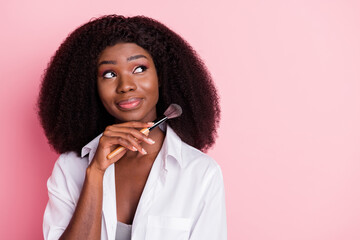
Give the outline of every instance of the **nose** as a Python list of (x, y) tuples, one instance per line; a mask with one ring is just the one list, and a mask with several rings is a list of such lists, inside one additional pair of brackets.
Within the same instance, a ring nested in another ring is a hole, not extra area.
[(119, 93), (125, 93), (131, 91), (135, 91), (137, 87), (135, 81), (129, 76), (121, 76), (118, 80), (118, 82), (116, 92)]

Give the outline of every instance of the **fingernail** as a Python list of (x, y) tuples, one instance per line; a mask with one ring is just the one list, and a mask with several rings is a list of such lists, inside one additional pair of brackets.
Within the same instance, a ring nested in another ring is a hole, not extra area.
[(137, 151), (137, 150), (134, 146), (132, 147), (133, 151)]
[(156, 142), (150, 138), (149, 138), (147, 139), (150, 144), (154, 144)]
[(154, 125), (154, 122), (149, 122), (146, 124), (153, 125)]
[(144, 148), (142, 148), (142, 152), (143, 154), (147, 154), (147, 153)]

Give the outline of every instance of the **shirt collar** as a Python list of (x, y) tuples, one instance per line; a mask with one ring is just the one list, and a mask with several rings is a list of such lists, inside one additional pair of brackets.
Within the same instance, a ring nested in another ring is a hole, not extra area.
[(164, 131), (165, 128), (166, 130), (166, 135), (163, 143), (162, 148), (158, 154), (162, 154), (162, 159), (165, 159), (163, 168), (167, 170), (167, 166), (168, 160), (170, 158), (174, 160), (178, 163), (181, 168), (183, 167), (183, 161), (181, 151), (182, 146), (182, 142), (179, 136), (175, 133), (173, 129), (165, 123), (166, 124), (161, 124), (159, 127)]
[[(180, 138), (168, 124), (164, 123), (159, 126), (161, 130), (166, 132), (165, 138), (161, 149), (158, 155), (162, 155), (163, 162), (162, 167), (167, 170), (167, 167), (168, 159), (171, 158), (177, 162), (182, 169), (183, 165), (183, 164), (181, 152), (182, 142)], [(99, 142), (100, 137), (104, 134), (102, 133), (95, 138), (83, 147), (81, 151), (81, 156), (82, 158), (89, 154), (89, 165), (95, 153)]]
[(81, 156), (82, 158), (84, 157), (88, 154), (93, 151), (96, 151), (99, 141), (100, 137), (104, 134), (102, 133), (101, 133), (82, 148), (81, 152)]

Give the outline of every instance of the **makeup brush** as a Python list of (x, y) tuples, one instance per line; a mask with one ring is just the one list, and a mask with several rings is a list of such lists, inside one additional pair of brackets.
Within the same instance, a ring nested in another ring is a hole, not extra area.
[[(170, 104), (170, 105), (166, 110), (161, 118), (155, 122), (153, 126), (146, 128), (141, 129), (140, 132), (141, 132), (147, 136), (151, 130), (157, 127), (162, 123), (169, 119), (175, 118), (181, 115), (182, 113), (182, 109), (179, 105), (175, 104)], [(120, 146), (107, 155), (107, 159), (109, 160), (121, 152), (126, 148), (122, 146)]]

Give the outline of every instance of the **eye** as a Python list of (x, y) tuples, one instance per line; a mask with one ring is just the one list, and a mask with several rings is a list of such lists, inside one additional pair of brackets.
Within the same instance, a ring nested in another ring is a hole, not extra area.
[(144, 72), (147, 68), (148, 67), (141, 65), (143, 66), (139, 66), (134, 69), (133, 73), (139, 73)]
[(103, 78), (108, 79), (116, 77), (116, 74), (113, 72), (111, 71), (107, 71), (103, 73)]

